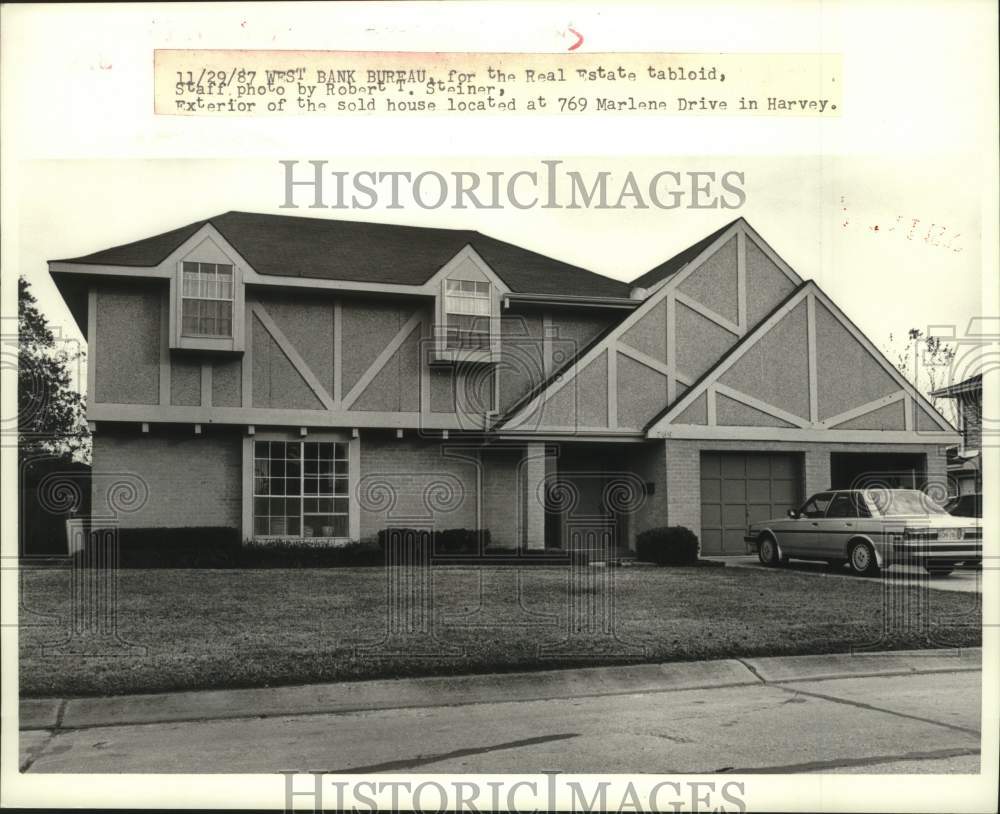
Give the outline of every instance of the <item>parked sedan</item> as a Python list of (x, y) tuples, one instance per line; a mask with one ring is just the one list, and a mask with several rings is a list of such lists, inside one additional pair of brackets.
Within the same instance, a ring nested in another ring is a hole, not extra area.
[(787, 517), (772, 519), (752, 524), (744, 538), (750, 550), (756, 550), (760, 561), (767, 565), (777, 565), (790, 559), (824, 560), (833, 565), (842, 565), (846, 562), (859, 574), (875, 574), (881, 568), (896, 564), (920, 565), (933, 574), (949, 575), (958, 564), (980, 564), (982, 556), (982, 530), (978, 519), (952, 516), (920, 490), (881, 489), (833, 490), (814, 494), (799, 510), (789, 510)]

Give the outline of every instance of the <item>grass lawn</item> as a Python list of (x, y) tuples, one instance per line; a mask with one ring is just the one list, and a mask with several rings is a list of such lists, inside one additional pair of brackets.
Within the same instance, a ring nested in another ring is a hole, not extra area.
[[(872, 649), (979, 646), (981, 615), (978, 595), (902, 587), (907, 593), (885, 598), (880, 580), (831, 578), (801, 573), (730, 568), (657, 568), (586, 569), (582, 574), (594, 582), (613, 579), (613, 602), (606, 602), (609, 591), (591, 584), (570, 591), (570, 568), (536, 567), (435, 567), (428, 576), (435, 638), (387, 636), (387, 574), (382, 568), (228, 570), (123, 570), (119, 575), (116, 619), (121, 638), (145, 649), (145, 654), (109, 651), (100, 641), (84, 641), (101, 656), (45, 652), (45, 645), (67, 639), (71, 615), (70, 571), (50, 568), (26, 568), (21, 571), (20, 683), (22, 696), (104, 695), (200, 688), (294, 684), (364, 678), (531, 669), (643, 661), (674, 661), (746, 656), (840, 652), (867, 645)], [(886, 616), (890, 598), (898, 604), (893, 617)], [(397, 569), (394, 578), (415, 576)]]

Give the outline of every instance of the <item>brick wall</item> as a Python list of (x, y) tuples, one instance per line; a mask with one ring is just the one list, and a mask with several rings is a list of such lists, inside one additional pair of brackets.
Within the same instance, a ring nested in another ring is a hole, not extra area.
[[(135, 512), (118, 512), (119, 523), (123, 528), (208, 526), (239, 528), (241, 519), (241, 444), (239, 434), (208, 426), (203, 436), (194, 436), (190, 424), (183, 429), (153, 427), (149, 434), (141, 434), (136, 427), (115, 432), (109, 425), (102, 425), (93, 440), (93, 510), (94, 516), (108, 514), (118, 483), (144, 484), (149, 493), (145, 504)], [(117, 495), (119, 504), (126, 493), (122, 492)]]
[(520, 466), (524, 453), (524, 447), (486, 449), (481, 452), (482, 470), (482, 526), (490, 530), (493, 545), (505, 547), (517, 547), (524, 537), (524, 507), (518, 482)]
[[(476, 450), (460, 449), (460, 445), (414, 437), (399, 439), (392, 433), (362, 432), (360, 451), (360, 489), (362, 496), (360, 510), (360, 534), (362, 538), (373, 536), (391, 524), (428, 524), (440, 528), (480, 528), (478, 501), (478, 454)], [(391, 508), (378, 506), (375, 494), (371, 499), (363, 497), (368, 491), (383, 483), (390, 491), (396, 504)], [(470, 460), (451, 456), (470, 456)]]
[(646, 469), (659, 476), (653, 502), (660, 505), (660, 509), (646, 508), (646, 522), (653, 522), (657, 525), (683, 525), (693, 530), (701, 538), (701, 522), (700, 455), (702, 451), (735, 452), (797, 452), (803, 455), (803, 496), (829, 488), (831, 480), (830, 457), (832, 452), (877, 453), (921, 453), (926, 455), (926, 476), (928, 484), (944, 484), (946, 479), (945, 447), (935, 445), (920, 445), (780, 442), (723, 440), (718, 441), (666, 439), (664, 467), (661, 471), (656, 467)]
[(962, 429), (964, 446), (968, 450), (981, 449), (982, 414), (982, 395), (979, 391), (967, 397), (963, 397), (959, 402), (962, 415)]

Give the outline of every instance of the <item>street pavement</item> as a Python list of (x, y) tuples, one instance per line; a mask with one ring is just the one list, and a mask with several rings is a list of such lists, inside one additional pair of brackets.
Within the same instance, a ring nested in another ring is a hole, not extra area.
[(27, 772), (273, 772), (277, 771), (466, 773), (533, 773), (550, 770), (571, 773), (979, 773), (981, 652), (966, 650), (737, 660), (676, 665), (645, 665), (503, 675), (401, 680), (294, 688), (166, 694), (144, 698), (37, 702), (22, 706), (21, 767)]

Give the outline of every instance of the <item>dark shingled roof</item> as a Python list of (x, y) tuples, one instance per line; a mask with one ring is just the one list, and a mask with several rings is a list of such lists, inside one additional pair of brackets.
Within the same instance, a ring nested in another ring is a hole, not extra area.
[(631, 285), (469, 230), (454, 230), (292, 216), (229, 212), (152, 237), (84, 256), (57, 262), (145, 267), (156, 266), (206, 223), (211, 223), (260, 274), (348, 281), (411, 285), (422, 285), (467, 244), (472, 246), (513, 292), (521, 293), (628, 298)]
[(630, 282), (632, 286), (648, 288), (680, 271), (690, 262), (694, 259), (723, 233), (741, 218), (737, 218), (654, 268)]

